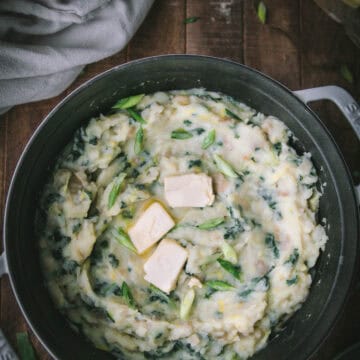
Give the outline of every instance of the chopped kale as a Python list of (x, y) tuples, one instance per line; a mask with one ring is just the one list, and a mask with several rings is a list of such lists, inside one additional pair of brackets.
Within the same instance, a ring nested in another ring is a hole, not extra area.
[(253, 289), (249, 289), (251, 288), (244, 290), (239, 293), (239, 296), (244, 299), (248, 297), (253, 291)]
[(56, 193), (49, 193), (46, 197), (44, 201), (45, 208), (46, 207), (48, 207), (55, 202), (62, 202), (63, 198), (60, 194)]
[(62, 252), (64, 248), (71, 240), (71, 238), (67, 236), (65, 236), (59, 231), (61, 230), (56, 229), (50, 237), (50, 239), (53, 243), (53, 248), (51, 252), (54, 259), (59, 260), (63, 259), (63, 252)]
[(84, 193), (87, 195), (90, 200), (93, 200), (93, 196), (92, 192), (86, 189), (84, 189)]
[(240, 117), (234, 113), (230, 110), (226, 108), (225, 110), (226, 114), (226, 115), (239, 121), (241, 121)]
[(91, 253), (90, 258), (90, 263), (91, 265), (95, 265), (103, 260), (103, 248), (99, 245), (101, 244), (97, 242), (94, 247)]
[(109, 246), (109, 242), (106, 240), (102, 241), (99, 243), (99, 246), (103, 249), (107, 249)]
[(265, 237), (265, 243), (269, 249), (271, 249), (275, 257), (275, 258), (279, 258), (279, 250), (277, 246), (277, 244), (274, 235), (270, 233), (267, 233)]
[(215, 310), (214, 317), (217, 319), (222, 319), (224, 314), (222, 313), (224, 312), (216, 311)]
[(122, 294), (121, 288), (116, 284), (114, 283), (101, 282), (97, 282), (94, 287), (94, 292), (98, 295), (103, 297), (108, 296), (113, 294), (117, 296), (121, 296)]
[(195, 128), (193, 131), (198, 135), (200, 135), (205, 132), (205, 129), (203, 128)]
[(75, 234), (77, 234), (80, 230), (82, 225), (79, 221), (79, 223), (74, 224), (72, 228), (72, 232)]
[(85, 136), (85, 132), (84, 128), (80, 128), (75, 132), (74, 137), (74, 141), (70, 152), (67, 159), (70, 161), (75, 161), (83, 154), (85, 146), (85, 142), (84, 141), (83, 136)]
[(183, 121), (184, 125), (188, 126), (192, 125), (192, 122), (189, 120), (185, 120)]
[(140, 174), (140, 172), (135, 168), (130, 172), (129, 176), (133, 178), (137, 178)]
[[(154, 350), (148, 351), (144, 351), (143, 354), (144, 358), (150, 360), (155, 360), (167, 357), (167, 359), (169, 354), (174, 354), (179, 350), (175, 349), (174, 349), (176, 344), (167, 342), (164, 345), (159, 347)], [(160, 313), (156, 315), (160, 315), (159, 317), (164, 314)], [(164, 334), (160, 333), (162, 337), (162, 335)], [(154, 316), (157, 314), (153, 314)]]
[(55, 249), (51, 251), (51, 253), (53, 257), (55, 260), (59, 260), (63, 259), (63, 257), (62, 250), (58, 249)]
[(119, 261), (117, 257), (113, 254), (112, 253), (108, 255), (109, 260), (110, 264), (113, 268), (117, 268), (119, 265)]
[(269, 207), (273, 210), (275, 210), (277, 206), (277, 202), (273, 199), (272, 194), (264, 189), (263, 189), (260, 194), (263, 199), (265, 200)]
[(98, 138), (95, 136), (93, 137), (90, 139), (89, 138), (89, 142), (91, 145), (95, 145), (94, 146), (98, 144)]
[(131, 209), (125, 209), (127, 210), (124, 210), (121, 212), (121, 216), (125, 219), (132, 219), (134, 215), (134, 211)]
[(251, 280), (251, 281), (254, 286), (262, 283), (265, 289), (268, 289), (270, 284), (269, 278), (269, 274), (274, 268), (273, 266), (267, 273), (262, 276), (256, 277)]
[(297, 261), (298, 263), (299, 256), (299, 252), (297, 248), (295, 248), (292, 253), (289, 257), (285, 262), (285, 264), (291, 264), (292, 266), (296, 265)]
[(139, 190), (145, 190), (146, 189), (146, 185), (144, 184), (135, 184), (135, 188)]
[(175, 308), (175, 303), (171, 298), (172, 294), (168, 295), (159, 289), (155, 286), (154, 285), (150, 285), (150, 286), (148, 289), (149, 295), (150, 293), (149, 300), (152, 302), (158, 301), (161, 303), (165, 303), (169, 305), (171, 306), (169, 307)]
[(206, 100), (211, 100), (215, 102), (217, 102), (222, 99), (219, 97), (220, 98), (216, 98), (208, 94), (204, 94), (202, 95), (195, 95), (199, 98)]
[(236, 239), (236, 238), (240, 233), (244, 232), (244, 228), (241, 223), (239, 219), (234, 219), (234, 224), (230, 227), (226, 228), (226, 230), (224, 234), (224, 239)]
[(70, 259), (66, 259), (63, 263), (63, 269), (66, 274), (74, 274), (76, 270), (79, 266), (79, 264), (75, 261)]
[(83, 303), (88, 310), (93, 312), (96, 315), (109, 321), (114, 322), (115, 322), (112, 316), (103, 308), (99, 306), (96, 306), (93, 300), (89, 297), (85, 295), (81, 296), (81, 298)]
[(273, 147), (277, 155), (279, 156), (282, 150), (282, 146), (281, 142), (278, 142), (274, 144)]
[(186, 358), (188, 359), (205, 360), (205, 359), (201, 353), (192, 348), (190, 344), (188, 343), (184, 344), (181, 340), (177, 340), (173, 350), (171, 353), (172, 355), (175, 350), (175, 353), (180, 351), (185, 350), (186, 353), (190, 355), (190, 357), (187, 356)]
[(202, 165), (202, 161), (199, 159), (195, 160), (189, 160), (188, 163), (188, 168), (191, 169), (193, 167), (201, 167)]
[(208, 288), (204, 296), (207, 300), (208, 299), (218, 290), (216, 290), (212, 288)]
[(279, 211), (277, 207), (278, 205), (272, 194), (269, 190), (263, 188), (259, 190), (258, 193), (268, 205), (274, 212), (277, 219), (281, 219), (282, 217), (282, 215), (280, 211)]
[(296, 284), (298, 281), (298, 275), (294, 276), (293, 278), (286, 280), (287, 285), (290, 286)]

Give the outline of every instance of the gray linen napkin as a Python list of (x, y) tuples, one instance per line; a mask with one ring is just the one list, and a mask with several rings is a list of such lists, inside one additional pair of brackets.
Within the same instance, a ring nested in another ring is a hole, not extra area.
[(94, 62), (118, 52), (124, 47), (140, 25), (152, 4), (154, 0), (0, 0), (0, 115), (14, 105), (52, 97), (58, 95), (72, 83), (86, 64)]

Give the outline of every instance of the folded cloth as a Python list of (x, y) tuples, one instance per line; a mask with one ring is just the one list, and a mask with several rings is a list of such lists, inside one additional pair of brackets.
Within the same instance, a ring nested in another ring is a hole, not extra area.
[(118, 52), (124, 47), (140, 25), (152, 4), (154, 0), (0, 0), (0, 114), (5, 112), (14, 105), (48, 98), (58, 95), (72, 83), (86, 64), (94, 62)]

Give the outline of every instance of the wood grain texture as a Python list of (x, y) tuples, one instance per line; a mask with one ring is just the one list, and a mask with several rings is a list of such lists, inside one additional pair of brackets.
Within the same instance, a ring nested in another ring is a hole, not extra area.
[[(2, 220), (5, 198), (12, 174), (22, 150), (33, 132), (47, 113), (62, 99), (75, 88), (93, 76), (110, 68), (130, 60), (153, 55), (172, 53), (186, 53), (202, 54), (223, 57), (242, 62), (267, 74), (293, 89), (333, 84), (345, 87), (359, 100), (360, 96), (360, 50), (355, 47), (346, 36), (343, 28), (332, 21), (310, 0), (264, 0), (268, 9), (267, 24), (262, 26), (257, 17), (256, 12), (257, 0), (157, 0), (145, 21), (127, 47), (121, 52), (99, 62), (88, 65), (71, 87), (55, 98), (15, 107), (0, 119), (0, 225)], [(317, 360), (330, 360), (345, 347), (360, 339), (360, 289), (355, 289), (339, 322), (332, 332), (329, 338), (313, 358)], [(349, 126), (333, 105), (324, 102), (312, 105), (314, 109), (330, 129), (338, 142), (352, 171), (360, 171), (359, 144)], [(15, 348), (15, 334), (19, 331), (29, 331), (39, 359), (51, 359), (29, 330), (20, 312), (10, 288), (8, 278), (1, 279), (0, 302), (0, 319), (2, 328)], [(354, 85), (349, 84), (339, 75), (338, 68), (343, 63), (347, 64), (354, 74), (356, 81)], [(200, 20), (192, 24), (184, 25), (184, 19), (191, 16), (199, 16)]]
[(193, 17), (199, 17), (198, 22), (186, 24), (186, 52), (190, 54), (198, 54), (214, 56), (226, 58), (237, 61), (243, 62), (243, 7), (244, 1), (240, 0), (215, 0), (210, 1), (196, 0), (188, 0), (186, 10), (186, 18)]
[(157, 0), (154, 4), (148, 16), (128, 46), (128, 60), (163, 54), (185, 53), (185, 27), (183, 23), (185, 12), (185, 0)]
[[(2, 230), (3, 223), (3, 219), (6, 191), (5, 185), (6, 181), (5, 181), (7, 169), (6, 170), (7, 147), (7, 140), (6, 142), (7, 134), (7, 121), (3, 120), (2, 122), (0, 118), (0, 225)], [(0, 250), (2, 251), (3, 244), (2, 237), (2, 232), (0, 235)], [(0, 293), (0, 299), (1, 297), (1, 291)]]
[[(42, 110), (29, 104), (16, 107), (5, 115), (6, 130), (5, 149), (6, 149), (4, 166), (6, 170), (4, 178), (4, 186), (7, 191), (14, 170), (18, 159), (29, 138), (36, 128), (42, 118), (37, 115), (42, 114)], [(16, 332), (23, 331), (27, 328), (25, 321), (21, 315), (19, 308), (12, 293), (8, 279), (6, 278), (1, 280), (1, 324), (7, 324), (2, 328), (10, 343), (15, 344), (15, 338)], [(39, 354), (46, 356), (46, 353), (39, 348)]]
[(300, 85), (299, 48), (299, 0), (273, 0), (271, 1), (266, 1), (267, 12), (266, 23), (262, 24), (257, 17), (257, 12), (256, 12), (258, 1), (244, 1), (244, 63), (263, 72), (286, 85), (291, 89), (298, 89)]

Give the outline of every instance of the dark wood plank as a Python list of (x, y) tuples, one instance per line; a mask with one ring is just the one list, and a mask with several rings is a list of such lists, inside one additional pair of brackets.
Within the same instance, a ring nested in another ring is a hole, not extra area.
[(242, 50), (243, 46), (243, 0), (218, 0), (214, 1), (192, 0), (187, 0), (186, 18), (197, 16), (201, 18), (197, 22), (186, 25), (186, 52), (192, 54), (197, 54), (221, 57), (243, 62), (243, 54)]
[[(301, 5), (301, 70), (302, 78), (301, 87), (305, 88), (332, 84), (341, 86), (347, 89), (356, 99), (360, 99), (360, 49), (356, 48), (346, 35), (343, 27), (332, 20), (311, 0), (302, 0)], [(353, 291), (340, 319), (319, 351), (314, 355), (313, 359), (320, 360), (332, 359), (346, 348), (356, 342), (360, 342), (360, 313), (359, 309), (360, 299), (360, 288), (354, 285)], [(326, 101), (310, 104), (326, 125), (334, 137), (344, 155), (345, 159), (353, 174), (360, 169), (360, 144), (351, 128), (335, 105)], [(347, 64), (355, 76), (356, 82), (352, 85), (345, 81), (339, 73), (339, 69), (342, 64)], [(359, 282), (360, 276), (357, 276), (356, 281)]]
[[(5, 200), (6, 192), (5, 185), (6, 169), (6, 165), (7, 149), (6, 151), (7, 122), (0, 119), (0, 229), (4, 228), (3, 227), (3, 219)], [(2, 233), (1, 231), (0, 238), (0, 251), (2, 254), (3, 248), (3, 244)], [(0, 290), (0, 315), (1, 313), (1, 300), (2, 294)]]
[[(6, 132), (5, 147), (6, 147), (4, 167), (5, 171), (4, 182), (4, 188), (7, 191), (14, 168), (21, 153), (29, 138), (39, 123), (39, 110), (35, 107), (28, 105), (19, 106), (7, 113), (2, 121), (6, 122)], [(7, 277), (1, 279), (1, 321), (3, 330), (10, 342), (15, 346), (16, 343), (15, 338), (17, 332), (26, 330), (26, 325), (15, 300), (11, 290), (9, 281)]]
[[(302, 78), (301, 86), (305, 88), (332, 84), (341, 86), (348, 90), (358, 101), (360, 97), (360, 49), (355, 46), (346, 35), (343, 27), (332, 20), (311, 0), (303, 0), (301, 5), (302, 7), (302, 36), (301, 40), (302, 56), (301, 66)], [(326, 101), (312, 104), (312, 108), (317, 112), (332, 134), (340, 147), (350, 168), (352, 173), (356, 171), (360, 171), (360, 158), (359, 160), (360, 147), (359, 143), (351, 127), (345, 120), (334, 104)], [(356, 81), (353, 85), (347, 82), (340, 74), (339, 70), (342, 64), (346, 64), (350, 68), (354, 75)]]
[[(1, 121), (0, 117), (0, 228), (2, 228), (3, 222), (3, 217), (5, 201), (6, 191), (5, 185), (6, 171), (7, 146), (6, 137), (7, 139), (7, 121)], [(0, 247), (0, 251), (2, 251), (2, 234), (0, 234), (0, 241), (1, 239)], [(1, 298), (1, 292), (0, 295)]]
[(156, 0), (153, 6), (144, 22), (132, 40), (128, 47), (128, 60), (163, 54), (185, 53), (185, 29), (183, 22), (185, 11), (185, 0)]
[(261, 71), (281, 82), (292, 89), (298, 89), (300, 85), (300, 77), (299, 50), (298, 46), (299, 38), (299, 0), (294, 0), (290, 1), (286, 0), (274, 0), (270, 1), (266, 1), (267, 13), (267, 17), (265, 26), (258, 20), (256, 9), (258, 1), (244, 1), (244, 60), (245, 64)]

